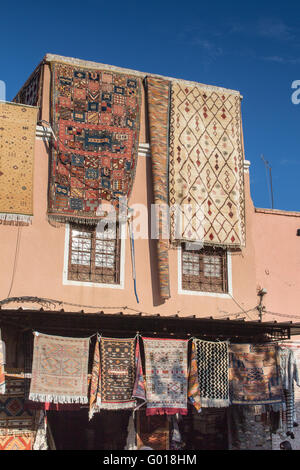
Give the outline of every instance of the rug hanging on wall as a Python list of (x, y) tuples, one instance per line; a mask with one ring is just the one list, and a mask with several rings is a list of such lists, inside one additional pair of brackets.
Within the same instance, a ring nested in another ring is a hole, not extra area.
[(6, 375), (6, 391), (4, 395), (0, 395), (0, 434), (5, 434), (9, 432), (14, 432), (17, 430), (24, 430), (30, 431), (36, 429), (36, 412), (31, 410), (26, 409), (24, 393), (24, 379), (20, 378), (15, 378), (12, 376)]
[[(6, 360), (6, 349), (4, 341), (0, 340), (0, 394), (4, 394), (6, 391), (5, 368)], [(0, 336), (1, 338), (1, 334), (0, 332)]]
[(294, 427), (294, 423), (297, 423), (298, 419), (296, 413), (295, 399), (297, 395), (297, 401), (299, 401), (300, 391), (300, 365), (299, 358), (300, 346), (298, 342), (281, 343), (278, 348), (278, 353), (280, 365), (280, 370), (284, 389), (285, 407), (285, 412), (284, 410), (286, 425), (286, 432), (293, 436)]
[(169, 237), (166, 233), (169, 227), (168, 214), (163, 208), (167, 208), (169, 198), (168, 189), (169, 145), (169, 117), (170, 95), (170, 82), (159, 78), (151, 77), (147, 77), (146, 82), (150, 140), (153, 184), (154, 202), (158, 207), (162, 207), (158, 214), (157, 227), (158, 231), (157, 252), (159, 280), (160, 294), (163, 299), (167, 299), (170, 297), (169, 274), (169, 262), (168, 257)]
[(100, 389), (99, 387), (101, 383), (101, 372), (100, 355), (99, 338), (97, 334), (94, 351), (92, 370), (90, 385), (89, 396), (89, 419), (93, 419), (92, 418), (95, 412), (99, 412), (100, 408), (96, 403), (101, 401)]
[(146, 392), (147, 404), (146, 415), (166, 414), (170, 415), (180, 413), (178, 414), (187, 415), (187, 356), (188, 340), (178, 340), (143, 338), (145, 357)]
[(1, 150), (0, 155), (0, 223), (11, 225), (27, 225), (31, 223), (33, 214), (33, 179), (35, 139), (38, 108), (3, 102), (0, 102), (0, 146)]
[(100, 405), (101, 409), (129, 409), (136, 407), (136, 400), (132, 398), (135, 379), (135, 338), (130, 339), (110, 338), (101, 337), (100, 344), (101, 378), (101, 401)]
[(64, 403), (88, 403), (88, 368), (89, 346), (90, 338), (74, 338), (46, 335), (35, 331), (32, 370), (32, 376), (30, 386), (29, 400), (41, 402)]
[(138, 409), (143, 406), (146, 402), (146, 383), (145, 378), (143, 372), (142, 361), (140, 349), (139, 340), (137, 339), (135, 351), (135, 371), (136, 375), (135, 380), (133, 392), (133, 397), (137, 399), (137, 405), (136, 409)]
[(198, 412), (201, 412), (200, 389), (199, 385), (198, 370), (197, 355), (196, 346), (193, 340), (191, 348), (191, 354), (189, 367), (188, 386), (188, 399)]
[(9, 451), (20, 450), (32, 450), (33, 448), (34, 441), (35, 437), (35, 433), (18, 433), (20, 434), (10, 435), (0, 435), (0, 451), (3, 450)]
[(230, 367), (229, 371), (230, 389), (230, 398), (232, 404), (250, 404), (257, 405), (281, 403), (284, 401), (282, 384), (279, 367), (276, 345), (272, 344), (230, 344), (229, 349)]
[(63, 222), (72, 221), (82, 223), (97, 223), (101, 215), (97, 210), (101, 203), (112, 204), (117, 211), (120, 197), (130, 197), (136, 169), (140, 121), (141, 81), (139, 77), (106, 70), (86, 69), (60, 63), (51, 63), (52, 77), (52, 126), (57, 139), (57, 145), (52, 149), (48, 201), (48, 218)]
[(41, 105), (42, 91), (43, 69), (43, 65), (39, 64), (37, 68), (34, 71), (29, 78), (22, 87), (13, 100), (16, 103), (39, 107)]
[(228, 407), (230, 402), (229, 397), (229, 361), (228, 342), (213, 342), (194, 339), (193, 342), (196, 349), (196, 356), (198, 373), (198, 377), (200, 396), (200, 402), (202, 407)]
[(186, 85), (185, 83), (173, 82), (171, 95), (169, 196), (170, 206), (178, 210), (171, 213), (171, 239), (174, 244), (183, 241), (200, 241), (208, 244), (232, 247), (241, 247), (245, 245), (245, 215), (244, 172), (243, 167), (244, 159), (241, 124), (241, 98), (238, 92), (200, 85)]

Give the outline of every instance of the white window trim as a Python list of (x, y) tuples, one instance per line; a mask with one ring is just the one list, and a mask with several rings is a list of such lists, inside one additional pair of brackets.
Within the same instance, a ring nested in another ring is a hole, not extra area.
[(177, 251), (178, 255), (178, 294), (183, 295), (203, 296), (212, 297), (218, 298), (231, 299), (233, 295), (232, 278), (232, 260), (230, 251), (227, 250), (227, 273), (228, 293), (216, 293), (212, 292), (198, 291), (186, 290), (182, 289), (182, 249), (181, 245)]
[(125, 249), (126, 227), (126, 223), (120, 223), (120, 260), (120, 282), (117, 284), (100, 283), (68, 280), (68, 270), (69, 248), (70, 224), (65, 224), (65, 235), (64, 256), (63, 279), (63, 285), (76, 286), (104, 288), (120, 289), (124, 289), (124, 285), (125, 259)]

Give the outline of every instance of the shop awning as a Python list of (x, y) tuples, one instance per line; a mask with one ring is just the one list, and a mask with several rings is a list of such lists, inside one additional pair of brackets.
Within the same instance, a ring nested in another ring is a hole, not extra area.
[(96, 312), (98, 313), (88, 313), (83, 310), (75, 312), (62, 310), (26, 309), (6, 309), (0, 308), (0, 325), (8, 325), (20, 330), (35, 330), (51, 334), (65, 334), (72, 335), (92, 334), (98, 331), (104, 335), (125, 336), (140, 333), (141, 335), (187, 337), (193, 336), (197, 337), (220, 338), (252, 340), (285, 340), (294, 335), (300, 335), (300, 323), (286, 322), (252, 321), (237, 319), (218, 319), (211, 317), (181, 316), (177, 315), (168, 316), (162, 315), (151, 315), (139, 313), (133, 314)]

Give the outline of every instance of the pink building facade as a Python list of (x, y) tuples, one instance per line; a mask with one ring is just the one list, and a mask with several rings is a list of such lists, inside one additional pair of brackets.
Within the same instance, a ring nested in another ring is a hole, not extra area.
[[(135, 234), (136, 275), (139, 305), (136, 300), (133, 288), (130, 243), (126, 226), (122, 228), (127, 239), (121, 241), (120, 279), (118, 284), (111, 285), (89, 282), (69, 281), (67, 270), (69, 225), (60, 224), (59, 228), (50, 225), (47, 219), (48, 164), (49, 160), (48, 145), (52, 135), (37, 125), (34, 171), (34, 214), (32, 226), (20, 228), (7, 225), (1, 226), (1, 266), (7, 267), (0, 272), (1, 298), (31, 296), (53, 299), (78, 305), (97, 307), (105, 312), (106, 305), (112, 313), (126, 307), (150, 314), (189, 316), (221, 318), (242, 316), (246, 320), (258, 320), (258, 313), (255, 309), (259, 302), (258, 291), (264, 287), (267, 291), (263, 301), (267, 311), (278, 315), (264, 313), (263, 320), (297, 321), (300, 280), (298, 273), (300, 263), (299, 238), (296, 231), (300, 226), (300, 213), (255, 208), (251, 198), (249, 178), (250, 156), (245, 156), (244, 168), (246, 213), (246, 248), (227, 254), (227, 269), (228, 285), (225, 293), (186, 291), (182, 285), (180, 248), (169, 250), (170, 299), (163, 301), (159, 297), (158, 276), (155, 260), (155, 240), (140, 238), (139, 229), (150, 231), (148, 221), (139, 214), (139, 204), (149, 210), (153, 200), (151, 174), (151, 157), (147, 116), (145, 106), (145, 94), (143, 93), (138, 157), (135, 181), (129, 204), (135, 211), (136, 222)], [(48, 64), (44, 65), (41, 119), (50, 122), (49, 104), (50, 70)], [(87, 64), (82, 61), (75, 61), (79, 64)]]
[[(22, 370), (25, 355), (18, 348), (21, 333), (14, 326), (13, 321), (22, 323), (22, 315), (33, 328), (47, 329), (51, 323), (50, 333), (55, 331), (54, 320), (48, 324), (46, 319), (55, 318), (54, 313), (63, 317), (61, 329), (71, 335), (76, 329), (77, 316), (80, 321), (80, 331), (84, 331), (83, 322), (87, 324), (87, 331), (94, 328), (117, 336), (126, 331), (143, 333), (143, 321), (151, 320), (144, 329), (149, 333), (163, 335), (180, 335), (181, 323), (184, 334), (197, 335), (203, 326), (203, 335), (211, 339), (239, 336), (244, 327), (254, 326), (249, 335), (255, 342), (255, 332), (265, 332), (264, 325), (269, 328), (268, 332), (279, 327), (279, 340), (288, 339), (290, 334), (296, 335), (300, 333), (296, 326), (300, 319), (299, 299), (300, 285), (299, 269), (300, 265), (300, 212), (293, 212), (256, 208), (253, 203), (250, 189), (251, 155), (245, 155), (244, 165), (246, 244), (242, 249), (224, 250), (222, 269), (223, 285), (210, 283), (207, 289), (191, 288), (185, 279), (186, 269), (183, 246), (168, 250), (170, 295), (168, 299), (161, 299), (157, 260), (156, 241), (149, 236), (151, 206), (154, 202), (150, 139), (145, 89), (142, 94), (138, 155), (135, 178), (129, 204), (134, 211), (134, 266), (132, 258), (132, 248), (127, 223), (120, 223), (119, 229), (122, 236), (118, 250), (118, 272), (114, 282), (109, 282), (105, 276), (100, 280), (82, 275), (76, 277), (72, 271), (73, 249), (72, 240), (74, 227), (69, 223), (52, 223), (47, 216), (50, 149), (54, 139), (50, 128), (51, 64), (52, 60), (61, 60), (74, 65), (93, 68), (100, 65), (80, 60), (47, 55), (42, 64), (42, 82), (39, 120), (37, 124), (34, 154), (33, 205), (33, 221), (29, 226), (16, 226), (2, 222), (0, 228), (0, 289), (1, 311), (5, 318), (2, 332), (7, 348), (7, 363), (10, 369)], [(220, 277), (219, 265), (203, 266), (207, 277)], [(187, 323), (191, 320), (196, 321), (209, 319), (209, 332), (207, 323), (199, 324), (197, 331), (193, 330), (193, 324)], [(121, 69), (101, 64), (103, 69), (129, 73), (127, 69)], [(130, 70), (130, 74), (143, 78), (146, 74)], [(172, 319), (176, 319), (177, 331), (172, 330)], [(289, 322), (293, 322), (294, 327), (289, 330)], [(228, 334), (226, 329), (228, 325), (232, 328)], [(207, 257), (214, 260), (214, 254)], [(269, 438), (266, 448), (271, 445)]]

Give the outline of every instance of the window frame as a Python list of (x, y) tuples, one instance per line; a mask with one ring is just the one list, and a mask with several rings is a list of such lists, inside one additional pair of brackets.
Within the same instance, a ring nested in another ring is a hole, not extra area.
[[(95, 252), (96, 236), (92, 237), (92, 251), (91, 249), (92, 257), (92, 266), (93, 278), (90, 280), (81, 280), (69, 279), (69, 273), (71, 262), (71, 245), (72, 241), (71, 234), (72, 227), (77, 224), (66, 223), (65, 228), (65, 238), (64, 257), (63, 280), (64, 285), (84, 286), (91, 287), (111, 288), (124, 289), (124, 274), (125, 252), (125, 233), (126, 227), (124, 223), (120, 223), (118, 233), (119, 238), (117, 258), (118, 256), (118, 277), (117, 282), (113, 283), (96, 281), (94, 275), (100, 275), (103, 273), (103, 269), (108, 270), (107, 274), (111, 275), (110, 268), (97, 268), (95, 265)], [(80, 271), (87, 272), (84, 265), (74, 265), (76, 266), (80, 266)], [(84, 228), (88, 230), (88, 226)], [(88, 267), (88, 271), (90, 271), (90, 267)], [(99, 270), (97, 274), (97, 269)]]
[(187, 289), (183, 287), (183, 267), (182, 258), (184, 251), (181, 245), (177, 249), (178, 255), (178, 294), (185, 295), (191, 295), (213, 297), (224, 298), (229, 299), (227, 298), (232, 298), (233, 294), (232, 281), (232, 263), (231, 254), (230, 250), (226, 250), (226, 262), (227, 292), (216, 292), (201, 290), (193, 290)]

